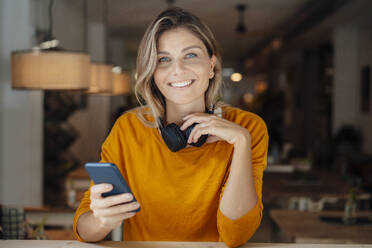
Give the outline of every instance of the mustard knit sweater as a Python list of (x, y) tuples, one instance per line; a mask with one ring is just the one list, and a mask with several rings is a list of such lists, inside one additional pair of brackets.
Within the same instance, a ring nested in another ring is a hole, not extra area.
[[(232, 220), (225, 216), (219, 209), (219, 202), (224, 190), (224, 186), (229, 175), (230, 166), (234, 150), (232, 145), (224, 141), (219, 141), (212, 143), (206, 143), (200, 147), (188, 147), (174, 153), (168, 149), (157, 129), (146, 126), (138, 117), (139, 108), (126, 112), (116, 122), (107, 138), (102, 146), (101, 162), (108, 162), (116, 164), (123, 175), (141, 206), (141, 210), (135, 216), (124, 221), (124, 241), (222, 241), (232, 248), (243, 244), (249, 240), (259, 226), (262, 218), (262, 185), (263, 171), (266, 166), (268, 143), (268, 135), (266, 126), (263, 120), (255, 114), (228, 106), (224, 106), (222, 117), (238, 124), (248, 129), (252, 138), (252, 164), (254, 181), (258, 199), (256, 206), (243, 216), (236, 220)], [(75, 214), (74, 223), (74, 232), (78, 239), (83, 242), (76, 230), (77, 221), (80, 215), (90, 210), (90, 196), (88, 190)], [(147, 117), (147, 121), (153, 121), (152, 117)]]

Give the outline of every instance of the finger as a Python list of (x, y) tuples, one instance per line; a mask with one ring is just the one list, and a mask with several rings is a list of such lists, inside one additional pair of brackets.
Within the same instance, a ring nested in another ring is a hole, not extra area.
[(95, 209), (106, 208), (120, 204), (127, 203), (133, 200), (133, 195), (130, 193), (124, 193), (124, 194), (109, 196), (104, 198), (98, 199), (93, 200), (95, 201), (91, 201), (91, 209)]
[(190, 134), (191, 140), (190, 138), (190, 143), (194, 143), (198, 141), (198, 139), (203, 135), (207, 135), (216, 137), (212, 140), (209, 140), (208, 144), (209, 143), (214, 142), (218, 140), (222, 140), (223, 138), (218, 133), (222, 132), (222, 128), (223, 124), (221, 125), (218, 120), (212, 119), (210, 120), (197, 125), (195, 125), (199, 127), (194, 131), (190, 132), (194, 134)]
[(192, 140), (193, 142), (193, 138), (196, 131), (199, 127), (200, 123), (198, 124), (196, 124), (190, 133), (187, 141), (188, 144), (193, 143)]
[(194, 128), (192, 130), (187, 141), (188, 144), (193, 143), (197, 142), (197, 140), (194, 142), (195, 138), (195, 135), (200, 128), (205, 126), (206, 125), (205, 122), (200, 123), (196, 124)]
[(210, 120), (210, 115), (206, 116), (194, 116), (188, 119), (181, 125), (180, 129), (183, 130), (187, 129), (189, 126), (196, 122), (196, 123), (200, 123), (205, 122), (209, 120)]
[(130, 203), (114, 206), (107, 208), (101, 209), (97, 209), (93, 212), (95, 212), (96, 216), (105, 217), (113, 216), (126, 213), (132, 212), (138, 209), (140, 206), (138, 202), (134, 202)]
[[(199, 132), (199, 130), (204, 129), (208, 129), (209, 124), (205, 122), (204, 123), (200, 123), (196, 125), (195, 126), (193, 130), (191, 132), (188, 139), (188, 143), (193, 143), (197, 142), (198, 138), (199, 137), (196, 137)], [(208, 133), (207, 131), (206, 135)]]
[(207, 134), (209, 134), (209, 127), (199, 127), (194, 133), (192, 137), (191, 138), (191, 143), (196, 143), (201, 136)]
[(191, 125), (195, 122), (193, 118), (191, 118), (187, 120), (181, 125), (180, 129), (183, 131), (185, 130)]
[(92, 186), (90, 190), (90, 194), (91, 198), (99, 199), (102, 198), (102, 193), (109, 192), (113, 189), (113, 186), (110, 184), (102, 183), (104, 184), (97, 184)]

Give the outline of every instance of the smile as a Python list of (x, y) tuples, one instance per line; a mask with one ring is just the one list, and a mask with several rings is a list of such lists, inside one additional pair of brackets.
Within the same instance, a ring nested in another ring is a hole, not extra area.
[(194, 83), (195, 80), (184, 80), (186, 81), (179, 82), (175, 82), (169, 83), (170, 86), (174, 88), (186, 88), (190, 86)]

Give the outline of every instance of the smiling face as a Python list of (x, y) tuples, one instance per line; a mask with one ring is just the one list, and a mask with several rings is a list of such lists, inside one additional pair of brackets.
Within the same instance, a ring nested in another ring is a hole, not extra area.
[(208, 87), (210, 78), (213, 78), (214, 74), (213, 70), (216, 60), (214, 55), (210, 58), (206, 48), (202, 41), (185, 28), (177, 28), (165, 32), (159, 37), (157, 47), (157, 65), (154, 74), (154, 80), (158, 88), (165, 98), (167, 104), (204, 104), (204, 94)]

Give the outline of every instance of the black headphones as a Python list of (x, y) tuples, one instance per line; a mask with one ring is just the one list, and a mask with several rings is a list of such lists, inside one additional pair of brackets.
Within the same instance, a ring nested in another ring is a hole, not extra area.
[[(159, 127), (162, 137), (164, 141), (172, 152), (176, 152), (183, 148), (187, 147), (187, 141), (191, 132), (193, 129), (198, 123), (194, 123), (190, 126), (184, 131), (182, 131), (178, 125), (174, 123), (168, 124), (168, 125), (164, 127), (164, 123), (162, 119), (158, 118)], [(206, 141), (208, 137), (208, 135), (202, 135), (198, 140), (196, 143), (191, 143), (190, 145), (198, 147), (202, 146)], [(206, 109), (206, 113), (211, 114), (213, 114), (214, 110), (214, 105), (211, 105), (210, 109)]]

